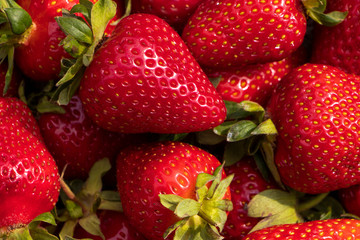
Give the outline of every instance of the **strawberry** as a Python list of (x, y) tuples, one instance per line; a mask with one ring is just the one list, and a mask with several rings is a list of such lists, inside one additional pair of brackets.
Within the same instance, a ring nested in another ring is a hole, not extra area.
[(223, 235), (226, 239), (242, 239), (257, 223), (260, 219), (249, 217), (247, 213), (247, 205), (256, 194), (270, 188), (275, 188), (274, 184), (268, 183), (262, 176), (256, 166), (254, 159), (248, 158), (239, 161), (233, 165), (225, 167), (224, 169), (227, 175), (234, 174), (234, 179), (230, 185), (231, 197), (233, 204), (233, 210), (229, 213), (227, 221), (224, 228)]
[(65, 36), (53, 17), (61, 15), (61, 9), (64, 8), (68, 10), (77, 3), (77, 1), (57, 0), (58, 1), (48, 0), (43, 1), (35, 0), (20, 0), (16, 2), (25, 10), (29, 13), (32, 19), (32, 24), (20, 41), (19, 41), (15, 51), (15, 63), (26, 76), (37, 81), (42, 81), (57, 80), (59, 77), (61, 66), (60, 62), (63, 57), (70, 57), (65, 51), (62, 46), (58, 46), (60, 42)]
[(196, 9), (202, 0), (185, 0), (175, 1), (155, 0), (157, 1), (149, 0), (132, 0), (132, 5), (131, 5), (133, 13), (147, 13), (155, 15), (163, 19), (176, 29), (180, 31), (182, 30), (188, 19), (191, 15)]
[(2, 207), (0, 211), (0, 238), (4, 237), (3, 234), (7, 235), (13, 230), (28, 224), (36, 217), (40, 214), (52, 210), (57, 201), (60, 189), (58, 169), (52, 157), (45, 147), (44, 143), (41, 137), (40, 132), (35, 119), (26, 105), (16, 98), (0, 98), (0, 113), (1, 130), (0, 153), (1, 158), (0, 165), (0, 196)]
[[(101, 231), (104, 233), (105, 239), (128, 240), (145, 240), (145, 238), (139, 233), (129, 224), (127, 219), (122, 212), (119, 212), (106, 210), (100, 212), (99, 215)], [(88, 233), (80, 227), (75, 229), (74, 237), (78, 239), (89, 238), (95, 240), (102, 240), (102, 238)]]
[[(118, 187), (125, 215), (129, 218), (129, 222), (148, 239), (162, 239), (170, 233), (164, 234), (167, 228), (171, 226), (174, 230), (177, 226), (181, 229), (175, 233), (175, 237), (179, 237), (180, 232), (184, 233), (186, 228), (205, 234), (204, 229), (211, 230), (217, 237), (218, 233), (214, 228), (216, 226), (221, 226), (225, 223), (216, 223), (218, 215), (213, 213), (219, 213), (226, 221), (226, 214), (224, 211), (229, 211), (228, 207), (229, 202), (221, 199), (230, 199), (230, 195), (229, 188), (225, 185), (215, 187), (218, 198), (218, 203), (213, 202), (213, 196), (208, 195), (204, 196), (204, 190), (208, 188), (202, 185), (212, 179), (211, 174), (219, 167), (220, 163), (214, 156), (199, 148), (185, 143), (167, 141), (169, 142), (157, 142), (130, 147), (120, 152), (117, 161), (117, 167)], [(221, 203), (223, 211), (217, 210), (210, 207)], [(187, 232), (189, 239), (193, 239), (194, 233)], [(183, 211), (185, 219), (179, 221)], [(195, 206), (202, 207), (193, 213)], [(210, 216), (206, 208), (212, 209)], [(175, 214), (164, 206), (173, 210), (176, 209)], [(209, 191), (215, 190), (213, 184)], [(208, 180), (203, 179), (199, 180), (200, 175)], [(205, 236), (211, 239), (208, 232)], [(207, 224), (205, 219), (213, 224)], [(195, 205), (196, 199), (200, 201)], [(167, 194), (173, 194), (172, 198)]]
[(357, 87), (360, 82), (359, 76), (347, 74), (337, 68), (325, 65), (307, 64), (295, 69), (283, 78), (270, 100), (267, 110), (278, 131), (276, 143), (275, 161), (283, 182), (298, 191), (308, 193), (322, 193), (348, 187), (360, 182), (357, 156), (359, 152), (358, 148), (359, 140), (359, 114), (358, 109), (360, 96)]
[(347, 211), (349, 213), (356, 215), (360, 217), (360, 207), (359, 209), (360, 203), (360, 185), (355, 185), (348, 188), (341, 189), (338, 191), (340, 200), (344, 207)]
[(311, 62), (316, 63), (325, 64), (335, 66), (348, 73), (353, 73), (360, 75), (359, 65), (360, 51), (358, 47), (360, 43), (360, 40), (355, 33), (360, 31), (360, 1), (344, 0), (339, 0), (337, 1), (328, 1), (328, 10), (334, 10), (347, 11), (348, 15), (343, 22), (333, 27), (319, 26), (315, 26), (312, 56)]
[(86, 178), (90, 169), (95, 162), (106, 157), (113, 160), (113, 164), (120, 148), (125, 146), (131, 142), (134, 137), (123, 134), (112, 133), (102, 129), (92, 122), (85, 113), (79, 97), (75, 94), (69, 104), (63, 107), (65, 111), (65, 114), (55, 113), (46, 113), (41, 115), (38, 121), (41, 132), (48, 148), (58, 165), (60, 171), (64, 170), (64, 165), (68, 164), (64, 175), (66, 179), (73, 179), (77, 178), (82, 179)]
[(236, 66), (241, 66), (246, 64), (259, 63), (278, 61), (288, 56), (298, 48), (303, 41), (306, 29), (306, 20), (301, 7), (300, 1), (271, 1), (257, 0), (253, 1), (235, 0), (209, 0), (201, 3), (186, 25), (182, 34), (182, 37), (196, 59), (202, 66), (222, 68)]
[(103, 128), (112, 131), (127, 133), (153, 132), (158, 133), (181, 133), (199, 131), (211, 128), (218, 125), (224, 121), (226, 113), (224, 103), (207, 77), (192, 56), (178, 34), (163, 20), (153, 15), (145, 14), (134, 14), (122, 19), (110, 38), (96, 51), (93, 60), (86, 69), (80, 85), (79, 95), (84, 105), (85, 110), (93, 121)]
[(304, 223), (279, 225), (272, 227), (259, 230), (252, 233), (245, 237), (244, 240), (276, 239), (305, 239), (309, 240), (326, 239), (358, 239), (360, 236), (360, 221), (352, 219), (332, 219), (328, 220), (322, 220), (312, 221)]

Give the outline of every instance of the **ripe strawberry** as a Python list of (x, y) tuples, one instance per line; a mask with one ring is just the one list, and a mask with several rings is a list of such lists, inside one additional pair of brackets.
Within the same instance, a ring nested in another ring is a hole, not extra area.
[[(179, 142), (154, 142), (154, 143), (130, 147), (120, 152), (117, 162), (117, 167), (118, 187), (125, 215), (129, 218), (129, 222), (148, 239), (163, 239), (162, 237), (168, 227), (176, 223), (180, 219), (173, 212), (161, 205), (159, 194), (174, 194), (178, 197), (195, 200), (199, 195), (195, 188), (197, 178), (200, 173), (207, 173), (212, 174), (221, 163), (214, 156), (198, 148), (191, 145)], [(189, 218), (190, 223), (195, 220), (193, 228), (197, 227), (196, 222), (205, 225), (202, 217), (197, 215)], [(226, 187), (224, 199), (230, 199), (230, 192)], [(185, 208), (192, 208), (188, 203)], [(202, 206), (208, 206), (205, 201)], [(204, 218), (205, 211), (201, 214)], [(208, 216), (208, 219), (213, 216)]]
[(276, 239), (305, 239), (309, 240), (326, 239), (358, 239), (360, 236), (360, 221), (352, 219), (332, 219), (328, 220), (322, 220), (312, 221), (304, 223), (279, 225), (272, 227), (259, 230), (252, 233), (245, 237), (244, 240)]
[(69, 9), (79, 1), (56, 0), (58, 1), (48, 0), (43, 1), (35, 0), (20, 0), (16, 2), (25, 10), (29, 13), (32, 19), (32, 25), (20, 41), (15, 51), (15, 63), (26, 76), (37, 81), (41, 81), (58, 80), (61, 67), (60, 61), (64, 57), (70, 57), (59, 43), (65, 36), (53, 17), (61, 15), (61, 8)]
[(339, 192), (339, 196), (340, 200), (347, 212), (358, 216), (360, 217), (360, 207), (359, 209), (360, 203), (360, 185), (355, 185), (348, 188), (340, 189)]
[(357, 184), (360, 180), (357, 156), (359, 152), (358, 148), (359, 140), (359, 113), (358, 109), (360, 96), (357, 87), (360, 82), (360, 78), (354, 75), (349, 75), (338, 69), (327, 65), (306, 64), (290, 72), (281, 82), (270, 100), (267, 110), (278, 131), (275, 160), (283, 182), (296, 190), (307, 193), (323, 193)]
[(229, 213), (223, 232), (223, 236), (228, 240), (235, 239), (241, 239), (257, 224), (260, 219), (254, 218), (248, 216), (246, 206), (255, 195), (267, 189), (276, 187), (272, 184), (267, 182), (261, 175), (255, 163), (254, 159), (248, 158), (239, 161), (235, 164), (224, 168), (227, 175), (234, 174), (234, 179), (230, 185), (231, 197), (234, 209)]
[(185, 0), (177, 1), (155, 0), (157, 1), (149, 0), (132, 0), (132, 13), (147, 13), (155, 15), (163, 19), (176, 29), (180, 31), (182, 30), (188, 19), (191, 15), (196, 9), (202, 0)]
[(233, 0), (209, 0), (201, 3), (189, 20), (182, 34), (182, 37), (197, 61), (203, 66), (223, 68), (223, 67), (240, 66), (253, 63), (263, 63), (267, 62), (278, 61), (288, 56), (298, 48), (303, 41), (306, 29), (306, 20), (301, 8), (300, 1), (269, 1), (257, 0), (253, 1)]
[[(144, 240), (146, 239), (129, 224), (128, 220), (122, 212), (119, 212), (106, 210), (99, 213), (100, 224), (101, 230), (107, 240)], [(79, 225), (75, 230), (74, 237), (78, 239), (88, 238), (95, 240), (102, 240), (102, 238), (88, 233), (83, 229)]]
[(86, 111), (93, 120), (106, 130), (128, 133), (152, 132), (159, 133), (179, 133), (199, 131), (212, 128), (223, 122), (227, 113), (223, 102), (213, 86), (192, 56), (176, 32), (163, 20), (153, 15), (145, 14), (133, 14), (121, 20), (113, 34), (94, 55), (94, 59), (86, 70), (80, 86), (79, 94)]
[(133, 137), (122, 134), (113, 133), (102, 129), (91, 121), (85, 113), (79, 97), (75, 95), (68, 105), (64, 106), (65, 114), (55, 113), (46, 113), (41, 115), (38, 121), (41, 132), (48, 148), (58, 165), (60, 171), (64, 170), (64, 165), (68, 164), (65, 174), (65, 179), (85, 179), (88, 175), (90, 169), (96, 161), (106, 157), (110, 159), (114, 163), (116, 156), (119, 151), (119, 148), (124, 147), (131, 142)]
[(7, 233), (13, 229), (26, 225), (40, 214), (52, 210), (58, 198), (60, 188), (59, 183), (59, 176), (57, 167), (52, 157), (45, 147), (44, 143), (41, 137), (36, 121), (27, 106), (22, 102), (15, 98), (0, 98), (0, 117), (1, 127), (0, 154), (1, 158), (0, 165), (0, 201), (2, 206), (0, 210), (0, 238), (2, 238), (3, 230)]
[(320, 26), (315, 26), (312, 56), (311, 62), (315, 63), (320, 63), (335, 66), (348, 73), (354, 73), (360, 76), (360, 71), (359, 67), (360, 61), (360, 50), (358, 47), (360, 43), (360, 40), (355, 33), (360, 32), (360, 2), (351, 0), (340, 0), (336, 1), (328, 1), (328, 9), (333, 10), (348, 11), (348, 14), (344, 21), (336, 26), (332, 27)]

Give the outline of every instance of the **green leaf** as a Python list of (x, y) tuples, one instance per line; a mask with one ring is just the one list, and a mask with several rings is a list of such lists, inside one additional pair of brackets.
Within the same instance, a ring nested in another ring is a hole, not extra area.
[(63, 16), (59, 17), (55, 17), (56, 20), (63, 31), (68, 35), (74, 36), (73, 37), (81, 43), (93, 44), (93, 34), (91, 28), (83, 21), (79, 19), (71, 17)]
[(60, 239), (66, 239), (66, 236), (70, 236), (72, 237), (74, 233), (75, 228), (78, 223), (78, 220), (69, 220), (65, 222), (59, 234)]
[(4, 10), (6, 14), (10, 24), (13, 33), (19, 35), (23, 33), (31, 26), (32, 22), (32, 20), (30, 16), (24, 9), (20, 8), (5, 8)]
[(296, 213), (295, 209), (291, 208), (288, 208), (283, 211), (277, 214), (269, 216), (270, 217), (265, 218), (260, 221), (252, 228), (250, 232), (256, 231), (265, 228), (272, 226), (284, 224), (292, 224), (299, 223), (303, 222), (303, 219)]
[(68, 211), (71, 218), (76, 219), (81, 218), (83, 216), (83, 212), (81, 206), (80, 206), (73, 201), (71, 200), (66, 200), (65, 203), (66, 208)]
[(227, 134), (227, 141), (230, 142), (240, 141), (250, 137), (251, 135), (252, 137), (252, 132), (256, 129), (257, 125), (252, 121), (248, 120), (242, 120), (232, 125)]
[(175, 211), (177, 206), (180, 202), (184, 200), (185, 199), (177, 195), (173, 194), (159, 194), (161, 204), (165, 207), (173, 211)]
[(273, 135), (278, 134), (277, 130), (274, 124), (271, 119), (267, 119), (259, 124), (251, 133), (253, 135), (268, 135), (272, 134)]
[(220, 182), (216, 188), (214, 193), (211, 199), (214, 200), (220, 200), (224, 198), (226, 192), (232, 181), (234, 177), (234, 174), (231, 174), (224, 179), (220, 181)]
[(186, 219), (182, 219), (171, 226), (167, 229), (163, 235), (164, 240), (165, 239), (174, 231), (178, 228), (184, 225), (188, 220), (188, 218), (184, 218)]
[(45, 228), (43, 228), (37, 227), (39, 228), (31, 229), (30, 230), (30, 234), (32, 238), (32, 239), (41, 240), (58, 240), (58, 237), (49, 233)]
[(55, 226), (57, 225), (55, 219), (54, 215), (50, 212), (46, 212), (44, 213), (43, 213), (39, 215), (34, 219), (33, 218), (32, 222), (42, 222), (50, 224)]
[(220, 136), (227, 136), (229, 129), (237, 122), (235, 121), (228, 121), (224, 122), (225, 123), (219, 125), (213, 129), (214, 133)]
[(227, 219), (227, 213), (221, 209), (218, 208), (214, 206), (215, 201), (204, 201), (201, 207), (201, 212), (200, 216), (202, 217), (213, 226), (218, 227), (222, 232), (225, 223)]
[(89, 175), (89, 177), (84, 184), (84, 186), (83, 190), (84, 194), (93, 195), (100, 192), (102, 188), (102, 179), (103, 175), (111, 169), (111, 165), (109, 160), (108, 158), (104, 158), (94, 163), (94, 164), (90, 170)]
[[(78, 4), (74, 5), (70, 11), (71, 14), (79, 13), (83, 15), (86, 20), (89, 24), (91, 23), (90, 19), (91, 15), (91, 10), (93, 3), (86, 1), (90, 3), (90, 5), (88, 6), (87, 6), (81, 2)], [(90, 6), (90, 8), (88, 7)]]
[(255, 120), (259, 122), (261, 122), (264, 116), (265, 112), (264, 108), (262, 106), (255, 102), (249, 101), (243, 101), (239, 103), (237, 103), (229, 101), (224, 101), (226, 106), (227, 112), (227, 120), (238, 119), (242, 119), (246, 118), (250, 116), (254, 116)]
[(200, 210), (201, 206), (201, 203), (196, 201), (192, 199), (185, 199), (181, 201), (180, 201), (176, 208), (174, 212), (177, 216), (181, 218), (190, 217), (196, 215), (197, 215)]
[(288, 209), (295, 209), (296, 203), (296, 198), (293, 194), (277, 189), (270, 189), (261, 192), (252, 198), (248, 205), (248, 215), (251, 217), (268, 217), (282, 212)]
[(28, 228), (24, 227), (22, 228), (18, 228), (14, 230), (11, 232), (9, 237), (4, 239), (14, 240), (33, 240), (30, 234), (30, 232)]
[(7, 48), (8, 68), (5, 77), (5, 83), (3, 91), (3, 95), (5, 95), (8, 90), (12, 80), (12, 77), (14, 65), (14, 53), (15, 49), (14, 46)]
[(73, 36), (69, 35), (67, 35), (60, 43), (60, 45), (62, 45), (65, 51), (70, 54), (73, 58), (77, 58), (81, 56), (81, 54), (83, 54), (87, 48), (87, 46), (86, 45), (81, 43), (74, 38)]
[(103, 237), (101, 238), (106, 239), (101, 231), (100, 224), (100, 220), (95, 213), (93, 213), (79, 220), (79, 222), (80, 226), (89, 233), (93, 235)]
[(40, 99), (38, 105), (36, 106), (36, 110), (40, 113), (53, 113), (64, 114), (66, 113), (65, 109), (60, 106), (55, 102), (50, 101), (47, 97), (42, 97), (44, 98)]

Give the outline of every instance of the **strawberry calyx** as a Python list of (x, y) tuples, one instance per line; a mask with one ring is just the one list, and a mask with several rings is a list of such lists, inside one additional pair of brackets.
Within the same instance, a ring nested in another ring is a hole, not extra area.
[(326, 0), (302, 0), (302, 3), (306, 10), (307, 15), (320, 25), (330, 26), (334, 26), (342, 22), (346, 17), (348, 13), (348, 11), (341, 12), (339, 11), (334, 11), (327, 13), (325, 13), (327, 2)]
[(15, 240), (19, 239), (28, 240), (34, 240), (32, 239), (41, 240), (46, 240), (44, 239), (53, 240), (59, 240), (55, 235), (51, 234), (49, 230), (42, 225), (46, 225), (57, 226), (56, 221), (54, 215), (49, 212), (45, 213), (41, 214), (31, 221), (28, 225), (20, 224), (18, 225), (0, 229), (0, 239), (4, 239)]
[(79, 225), (90, 234), (104, 238), (104, 236), (100, 228), (100, 221), (96, 213), (99, 210), (105, 210), (122, 211), (122, 208), (119, 195), (117, 191), (102, 191), (102, 177), (111, 167), (109, 160), (106, 158), (98, 161), (94, 164), (89, 173), (89, 178), (84, 182), (76, 179), (68, 184), (63, 181), (61, 185), (62, 191), (60, 196), (65, 208), (58, 210), (58, 213), (56, 217), (58, 221), (64, 223), (59, 235), (63, 239), (72, 239), (76, 225)]
[(197, 178), (196, 185), (196, 200), (183, 198), (177, 195), (171, 194), (159, 194), (161, 204), (165, 207), (173, 211), (175, 215), (181, 219), (176, 223), (168, 228), (162, 237), (166, 238), (173, 232), (175, 232), (174, 239), (182, 239), (185, 237), (188, 239), (196, 239), (200, 236), (204, 239), (223, 239), (220, 234), (224, 227), (227, 217), (227, 212), (231, 211), (233, 207), (231, 200), (223, 198), (234, 176), (233, 174), (222, 179), (222, 171), (224, 163), (215, 170), (213, 175), (205, 173), (200, 173)]
[(61, 105), (66, 105), (77, 90), (82, 76), (85, 69), (91, 62), (96, 49), (103, 39), (106, 26), (115, 15), (116, 13), (116, 3), (111, 0), (99, 0), (94, 4), (89, 1), (82, 1), (78, 4), (74, 5), (72, 9), (69, 11), (65, 9), (62, 10), (62, 16), (55, 18), (60, 27), (67, 36), (60, 43), (64, 48), (74, 59), (62, 59), (62, 78), (57, 82), (56, 86), (58, 87), (52, 99), (57, 101)]

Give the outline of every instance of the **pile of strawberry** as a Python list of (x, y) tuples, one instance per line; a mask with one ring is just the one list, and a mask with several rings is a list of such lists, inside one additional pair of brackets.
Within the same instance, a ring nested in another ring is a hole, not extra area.
[(360, 239), (360, 90), (360, 0), (128, 0), (0, 0), (0, 88), (2, 92), (0, 105), (0, 239), (50, 240), (93, 239), (153, 240), (168, 239), (225, 240), (290, 239)]

